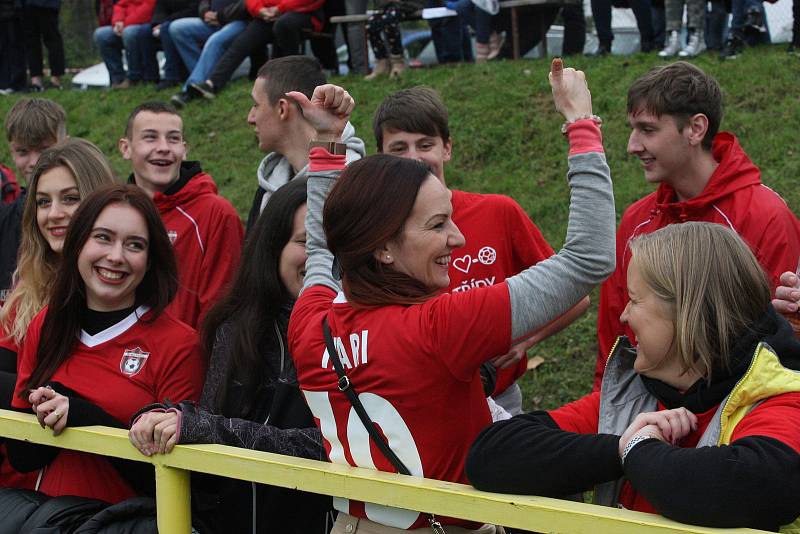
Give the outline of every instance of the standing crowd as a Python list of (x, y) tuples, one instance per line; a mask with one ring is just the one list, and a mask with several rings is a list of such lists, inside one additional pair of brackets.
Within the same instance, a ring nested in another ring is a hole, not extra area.
[[(372, 115), (377, 155), (369, 156), (349, 119), (356, 103), (344, 88), (328, 83), (318, 60), (292, 55), (270, 60), (257, 71), (248, 118), (264, 154), (246, 227), (197, 160), (191, 162), (181, 116), (171, 104), (149, 101), (132, 109), (117, 146), (132, 170), (124, 182), (115, 177), (104, 154), (90, 141), (68, 136), (65, 110), (51, 100), (20, 98), (6, 116), (5, 128), (16, 170), (0, 167), (14, 185), (0, 201), (0, 408), (35, 414), (41, 426), (57, 436), (67, 427), (102, 425), (127, 429), (132, 444), (145, 456), (168, 454), (176, 444), (214, 443), (473, 485), (480, 489), (566, 498), (593, 488), (593, 501), (712, 527), (800, 529), (800, 321), (799, 222), (778, 193), (762, 184), (760, 171), (733, 134), (722, 131), (723, 97), (718, 83), (699, 68), (682, 61), (653, 68), (634, 82), (627, 93), (628, 153), (640, 159), (645, 179), (658, 189), (626, 208), (617, 228), (611, 175), (586, 76), (554, 59), (549, 75), (554, 107), (563, 117), (569, 213), (564, 246), (556, 253), (524, 210), (510, 197), (449, 189), (444, 173), (454, 148), (446, 107), (435, 90), (419, 86), (387, 95)], [(0, 437), (0, 515), (9, 532), (60, 527), (82, 532), (154, 531), (153, 466)], [(513, 531), (505, 527), (211, 476), (192, 476), (192, 522), (197, 532), (400, 533), (404, 531), (497, 534)], [(527, 350), (573, 323), (589, 308), (589, 293), (600, 284), (595, 391), (558, 409), (525, 413), (518, 381), (527, 369)]]

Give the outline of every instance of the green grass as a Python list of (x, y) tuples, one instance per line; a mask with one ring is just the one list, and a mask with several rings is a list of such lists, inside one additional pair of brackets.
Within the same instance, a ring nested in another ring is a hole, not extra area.
[[(535, 60), (474, 65), (457, 65), (411, 71), (400, 81), (365, 82), (352, 76), (333, 80), (346, 87), (358, 102), (352, 120), (371, 153), (375, 152), (371, 123), (372, 112), (385, 95), (400, 88), (423, 84), (436, 88), (449, 106), (454, 159), (446, 170), (449, 186), (472, 191), (504, 193), (514, 197), (533, 218), (555, 249), (562, 245), (566, 226), (568, 192), (565, 182), (567, 144), (558, 132), (563, 119), (553, 110), (547, 82), (548, 61)], [(783, 45), (749, 50), (736, 61), (721, 62), (708, 53), (696, 59), (696, 63), (719, 80), (725, 92), (726, 112), (722, 128), (736, 133), (748, 154), (762, 168), (764, 182), (781, 193), (793, 209), (800, 200), (800, 151), (797, 147), (800, 101), (797, 82), (800, 78), (800, 60), (786, 56)], [(221, 191), (245, 217), (256, 186), (255, 169), (261, 157), (253, 133), (245, 121), (250, 105), (250, 82), (243, 80), (231, 84), (213, 103), (193, 103), (183, 112), (191, 158), (199, 159), (219, 184)], [(594, 112), (603, 117), (605, 145), (614, 181), (618, 212), (653, 189), (644, 182), (638, 162), (625, 154), (628, 131), (625, 119), (625, 97), (628, 85), (659, 60), (654, 54), (596, 59), (578, 57), (567, 64), (585, 70), (593, 96)], [(545, 357), (546, 363), (522, 379), (527, 408), (550, 408), (576, 398), (590, 389), (595, 358), (595, 329), (597, 295), (594, 291), (590, 311), (571, 328), (534, 348), (530, 354)], [(127, 91), (49, 92), (44, 95), (62, 103), (68, 113), (70, 134), (93, 140), (108, 155), (120, 177), (131, 171), (115, 148), (130, 109), (146, 99), (168, 99), (170, 92), (158, 93), (149, 88), (135, 88)], [(13, 103), (14, 97), (0, 98), (0, 112), (4, 115)], [(0, 161), (9, 162), (7, 147), (1, 144)]]

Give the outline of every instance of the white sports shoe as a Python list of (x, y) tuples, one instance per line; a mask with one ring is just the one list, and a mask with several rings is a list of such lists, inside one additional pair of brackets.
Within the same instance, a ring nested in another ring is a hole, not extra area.
[(658, 52), (658, 56), (663, 58), (675, 56), (681, 50), (679, 35), (677, 31), (672, 31), (669, 36), (665, 48)]
[(701, 32), (695, 31), (689, 37), (687, 45), (678, 53), (679, 57), (687, 58), (688, 57), (694, 57), (706, 50), (705, 42)]

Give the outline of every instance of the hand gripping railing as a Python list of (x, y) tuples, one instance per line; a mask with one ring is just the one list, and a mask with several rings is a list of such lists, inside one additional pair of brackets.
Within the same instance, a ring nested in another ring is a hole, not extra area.
[(158, 525), (160, 534), (188, 534), (191, 530), (189, 473), (193, 471), (404, 508), (487, 523), (499, 524), (537, 532), (591, 534), (605, 533), (634, 534), (697, 533), (754, 534), (762, 531), (747, 529), (713, 529), (682, 524), (655, 515), (550, 498), (482, 492), (467, 485), (401, 475), (220, 445), (179, 445), (170, 454), (145, 457), (130, 444), (125, 430), (97, 426), (69, 428), (56, 438), (49, 429), (42, 429), (32, 415), (0, 410), (0, 436), (68, 449), (150, 463), (155, 466)]

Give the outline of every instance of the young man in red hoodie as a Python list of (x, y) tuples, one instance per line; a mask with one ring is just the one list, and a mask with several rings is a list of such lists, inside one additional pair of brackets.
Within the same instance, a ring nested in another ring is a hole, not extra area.
[(207, 310), (215, 302), (232, 278), (239, 263), (243, 230), (238, 214), (229, 202), (217, 194), (217, 188), (210, 175), (203, 172), (198, 161), (185, 161), (187, 150), (181, 117), (171, 105), (160, 102), (147, 102), (135, 108), (128, 119), (125, 136), (117, 142), (123, 158), (131, 161), (133, 169), (130, 181), (140, 187), (152, 198), (160, 213), (175, 251), (179, 275), (179, 290), (169, 309), (175, 317), (196, 328)]
[(628, 243), (636, 236), (653, 232), (667, 225), (689, 221), (713, 222), (730, 227), (750, 246), (774, 287), (778, 284), (781, 273), (796, 268), (800, 251), (800, 223), (780, 196), (761, 182), (760, 169), (748, 158), (734, 134), (718, 131), (723, 114), (721, 89), (714, 79), (692, 64), (680, 61), (668, 65), (654, 68), (634, 83), (628, 91), (627, 113), (631, 131), (627, 151), (641, 160), (647, 182), (658, 184), (658, 189), (627, 208), (618, 228), (616, 270), (602, 286), (598, 314), (598, 352), (594, 389), (600, 388), (607, 358), (617, 337), (625, 334), (634, 341), (633, 332), (621, 323), (620, 316), (628, 302), (626, 278), (631, 255)]

